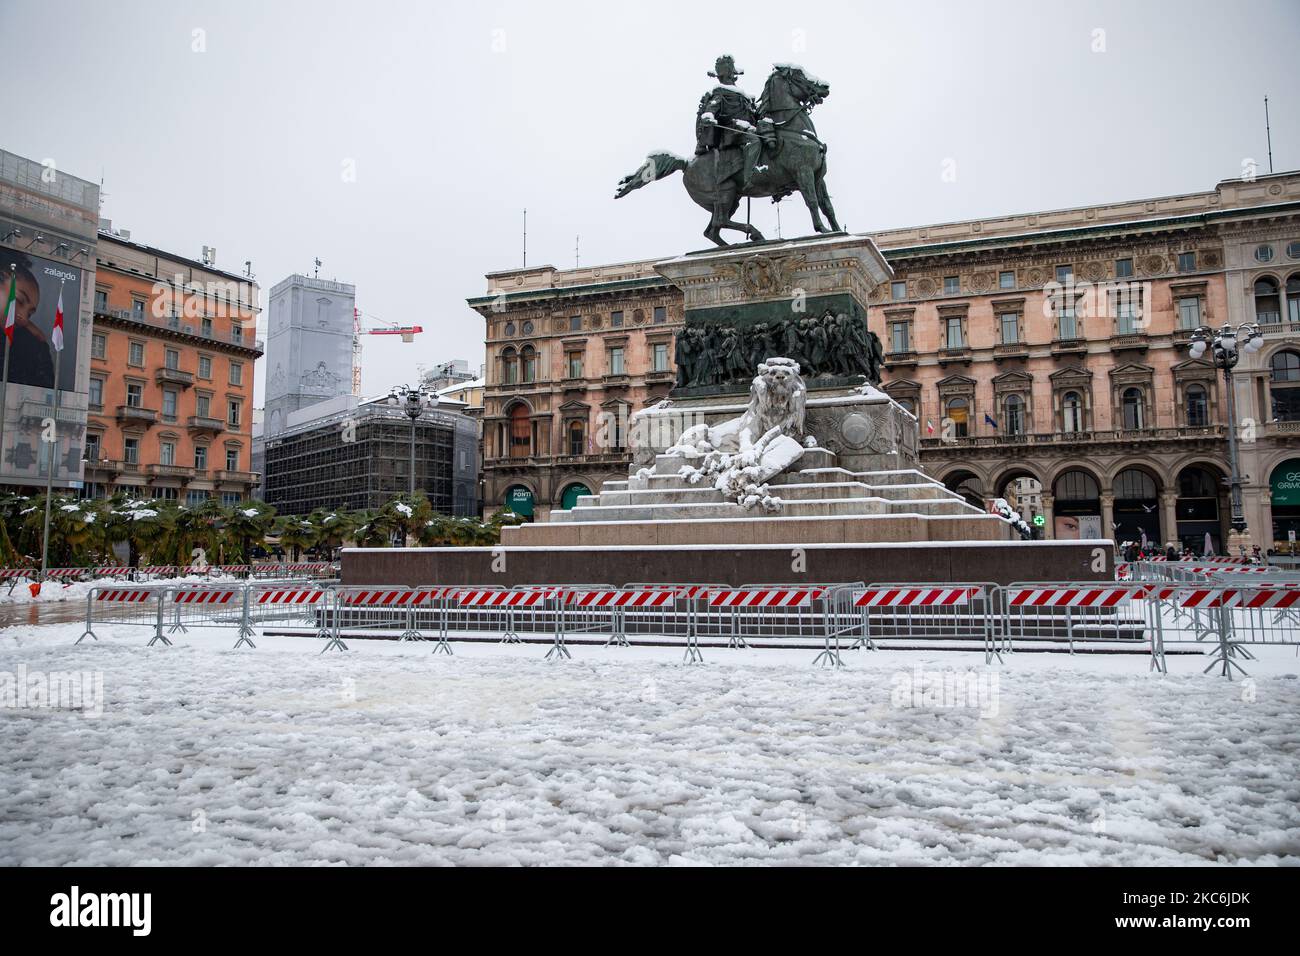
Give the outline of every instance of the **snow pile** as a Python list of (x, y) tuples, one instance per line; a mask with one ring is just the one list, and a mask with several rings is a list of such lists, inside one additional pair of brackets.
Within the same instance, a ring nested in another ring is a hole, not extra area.
[(807, 653), (714, 651), (704, 667), (679, 667), (680, 650), (582, 647), (573, 662), (546, 664), (537, 647), (457, 646), (455, 658), (432, 657), (428, 645), (355, 641), (347, 654), (318, 656), (316, 640), (261, 637), (256, 651), (229, 652), (234, 632), (193, 629), (170, 648), (146, 648), (147, 629), (105, 629), (100, 643), (74, 646), (76, 627), (0, 631), (0, 674), (93, 670), (103, 674), (103, 715), (95, 720), (66, 711), (0, 708), (0, 865), (485, 864), (1191, 865), (1213, 863), (1299, 863), (1300, 685), (1290, 647), (1254, 664), (1253, 689), (1200, 675), (1201, 658), (1171, 661), (1182, 673), (1151, 676), (1142, 661), (1021, 655), (999, 670), (991, 707), (941, 706), (899, 692), (917, 669), (985, 673), (976, 656), (855, 652), (843, 673), (813, 669)]

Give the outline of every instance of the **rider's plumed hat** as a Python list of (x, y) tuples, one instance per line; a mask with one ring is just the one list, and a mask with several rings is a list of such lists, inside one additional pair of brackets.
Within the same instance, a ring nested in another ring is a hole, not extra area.
[(717, 58), (715, 62), (715, 70), (706, 74), (711, 77), (718, 78), (725, 73), (730, 73), (736, 76), (744, 75), (744, 71), (737, 69), (732, 56), (728, 55), (724, 55)]

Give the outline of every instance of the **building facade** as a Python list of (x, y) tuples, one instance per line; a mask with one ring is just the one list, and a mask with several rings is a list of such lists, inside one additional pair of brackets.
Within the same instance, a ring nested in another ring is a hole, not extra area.
[[(9, 371), (0, 421), (0, 483), (15, 488), (43, 490), (48, 478), (57, 489), (77, 488), (83, 477), (82, 450), (86, 426), (86, 400), (98, 238), (99, 186), (60, 171), (49, 160), (42, 164), (0, 149), (0, 296), (7, 297), (12, 285), (15, 290), (15, 325), (12, 345), (0, 338), (0, 348), (8, 358)], [(46, 427), (55, 418), (55, 352), (52, 346), (54, 322), (61, 299), (64, 313), (64, 349), (58, 353), (58, 392), (57, 429)]]
[(251, 432), (255, 362), (262, 354), (262, 343), (255, 338), (259, 287), (247, 276), (224, 272), (211, 265), (138, 243), (108, 225), (99, 235), (93, 290), (94, 325), (89, 344), (84, 496), (99, 497), (122, 491), (133, 496), (168, 499), (192, 505), (214, 497), (229, 505), (249, 498), (260, 479), (251, 467)]
[(276, 284), (269, 295), (264, 412), (264, 432), (268, 438), (283, 430), (290, 415), (314, 404), (353, 393), (353, 346), (355, 315), (355, 287), (350, 284), (294, 274)]
[[(410, 488), (412, 423), (401, 407), (392, 407), (383, 399), (365, 402), (347, 394), (291, 414), (279, 433), (265, 437), (265, 501), (280, 513), (308, 514), (317, 509), (374, 510)], [(426, 494), (435, 511), (464, 516), (479, 514), (478, 428), (461, 403), (444, 399), (436, 409), (426, 412), (415, 424), (415, 487)]]
[[(872, 292), (867, 320), (885, 348), (884, 388), (919, 418), (925, 470), (976, 503), (1008, 497), (1051, 538), (1101, 537), (1224, 550), (1229, 545), (1228, 427), (1236, 429), (1251, 544), (1286, 547), (1289, 532), (1300, 530), (1300, 173), (1225, 181), (1202, 193), (879, 232), (873, 237), (896, 272), (893, 282)], [(671, 334), (680, 323), (680, 296), (647, 262), (560, 272), (549, 267), (489, 275), (489, 295), (470, 302), (488, 323), (485, 410), (486, 507), (531, 497), (535, 515), (566, 505), (565, 489), (625, 473), (627, 457), (620, 444), (585, 445), (594, 412), (615, 400), (628, 412), (656, 403), (673, 383)], [(1225, 380), (1210, 362), (1188, 355), (1192, 329), (1257, 321), (1266, 339), (1262, 351), (1244, 354), (1235, 374), (1235, 418), (1229, 420)], [(664, 308), (667, 369), (652, 372), (651, 335), (627, 337), (628, 315)], [(607, 353), (625, 337), (638, 358), (623, 391), (610, 390)]]
[(633, 412), (664, 399), (674, 383), (673, 341), (684, 315), (681, 295), (646, 262), (560, 271), (550, 266), (487, 275), (489, 294), (469, 301), (485, 320), (487, 357), (483, 398), (483, 500), (486, 513), (506, 506), (527, 517), (543, 520), (553, 509), (571, 507), (579, 495), (595, 492), (603, 481), (626, 475), (629, 418)]

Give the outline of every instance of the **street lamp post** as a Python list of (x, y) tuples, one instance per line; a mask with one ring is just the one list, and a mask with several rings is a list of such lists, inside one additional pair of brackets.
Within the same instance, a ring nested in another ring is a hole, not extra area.
[(1247, 528), (1243, 504), (1237, 440), (1237, 425), (1233, 371), (1243, 351), (1255, 353), (1262, 347), (1264, 340), (1258, 326), (1248, 323), (1235, 328), (1226, 323), (1216, 331), (1203, 327), (1196, 329), (1191, 336), (1189, 352), (1192, 358), (1200, 359), (1209, 348), (1215, 366), (1223, 371), (1227, 401), (1231, 510), (1231, 530), (1236, 535), (1245, 535)]
[(417, 422), (426, 411), (436, 408), (439, 402), (437, 395), (423, 386), (414, 387), (399, 385), (392, 389), (387, 398), (387, 404), (391, 407), (401, 407), (410, 421), (410, 462), (409, 493), (414, 496), (416, 488), (416, 462), (415, 451)]

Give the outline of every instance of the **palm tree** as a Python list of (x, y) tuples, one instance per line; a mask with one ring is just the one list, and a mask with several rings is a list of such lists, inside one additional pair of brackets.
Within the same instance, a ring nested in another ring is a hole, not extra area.
[(281, 545), (290, 549), (292, 562), (298, 561), (300, 550), (314, 546), (319, 538), (319, 530), (309, 519), (293, 515), (285, 515), (275, 519), (274, 532), (279, 538)]
[(319, 509), (310, 516), (310, 520), (317, 530), (317, 546), (327, 549), (332, 554), (335, 549), (341, 547), (355, 535), (359, 520), (359, 514), (354, 512), (334, 511)]
[(380, 510), (386, 516), (393, 530), (402, 536), (403, 544), (408, 539), (417, 537), (426, 526), (433, 514), (431, 505), (423, 492), (417, 492), (413, 495), (401, 494), (393, 497)]
[(261, 502), (250, 501), (237, 504), (226, 513), (226, 533), (233, 549), (238, 553), (234, 556), (238, 561), (248, 562), (251, 547), (254, 542), (261, 544), (271, 531), (275, 520), (275, 512), (273, 508)]

